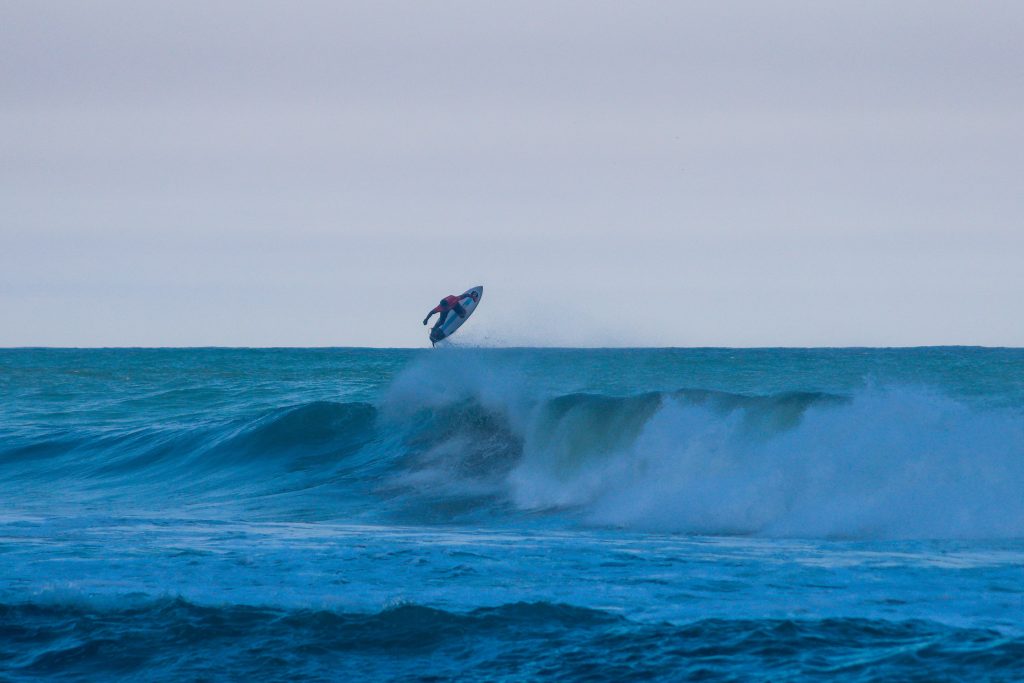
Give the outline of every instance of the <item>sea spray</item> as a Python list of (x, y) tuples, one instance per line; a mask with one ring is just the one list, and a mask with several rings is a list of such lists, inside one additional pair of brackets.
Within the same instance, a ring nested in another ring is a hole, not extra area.
[(567, 470), (557, 447), (528, 448), (522, 464), (510, 475), (517, 501), (528, 507), (576, 505), (589, 523), (678, 532), (830, 537), (895, 538), (1024, 537), (1024, 498), (1018, 494), (1024, 477), (1024, 421), (1017, 412), (1005, 409), (976, 409), (929, 390), (897, 386), (863, 390), (844, 400), (820, 400), (805, 407), (797, 421), (777, 426), (771, 416), (780, 406), (764, 400), (722, 408), (694, 402), (679, 394), (663, 396), (657, 410), (632, 437), (609, 453), (590, 452), (573, 469)]

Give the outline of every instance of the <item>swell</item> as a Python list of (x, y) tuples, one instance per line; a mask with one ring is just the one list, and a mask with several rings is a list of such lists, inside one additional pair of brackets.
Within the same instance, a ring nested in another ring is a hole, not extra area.
[(344, 479), (348, 473), (363, 472), (373, 463), (366, 446), (375, 438), (376, 408), (364, 402), (341, 403), (318, 401), (302, 405), (284, 407), (250, 418), (205, 421), (192, 426), (151, 426), (62, 428), (59, 432), (39, 439), (16, 434), (6, 440), (0, 454), (0, 477), (14, 493), (22, 492), (30, 498), (57, 486), (64, 502), (106, 502), (151, 507), (165, 505), (186, 506), (228, 500), (240, 501), (301, 492)]
[(110, 495), (150, 486), (169, 493), (184, 488), (191, 496), (267, 495), (347, 482), (356, 485), (373, 477), (384, 483), (377, 488), (394, 498), (414, 493), (412, 504), (429, 506), (429, 499), (446, 499), (448, 508), (455, 498), (483, 498), (494, 504), (507, 497), (506, 476), (521, 462), (525, 449), (552, 448), (585, 462), (633, 440), (661, 403), (674, 397), (726, 413), (742, 407), (750, 423), (758, 422), (780, 428), (798, 419), (801, 411), (814, 402), (840, 399), (820, 394), (786, 394), (775, 397), (751, 397), (697, 390), (618, 397), (576, 393), (533, 402), (527, 422), (512, 415), (513, 405), (481, 401), (473, 395), (460, 395), (440, 404), (411, 401), (402, 405), (320, 401), (274, 409), (252, 417), (220, 419), (215, 415), (192, 424), (91, 424), (47, 430), (38, 425), (10, 434), (1, 447), (0, 479), (21, 484), (62, 482), (66, 486)]
[(1024, 419), (1012, 409), (974, 407), (931, 389), (901, 386), (867, 387), (845, 396), (814, 391), (751, 395), (696, 389), (617, 395), (584, 392), (538, 397), (515, 383), (470, 373), (440, 385), (400, 378), (377, 403), (317, 401), (270, 410), (252, 416), (179, 424), (65, 426), (48, 434), (37, 426), (7, 435), (0, 450), (0, 479), (15, 501), (52, 500), (114, 506), (170, 507), (289, 520), (329, 519), (415, 523), (529, 523), (531, 519), (686, 533), (875, 538), (1024, 537)]
[(714, 677), (728, 679), (766, 676), (785, 679), (919, 679), (1014, 678), (1024, 675), (1024, 639), (989, 630), (956, 628), (932, 622), (834, 618), (814, 620), (705, 620), (681, 625), (634, 622), (609, 612), (553, 603), (515, 603), (458, 613), (408, 603), (375, 613), (277, 609), (239, 605), (203, 606), (175, 598), (124, 605), (46, 604), (0, 604), (0, 670), (14, 680), (62, 675), (94, 678), (247, 676), (337, 678), (339, 674), (488, 679), (585, 678), (610, 681), (636, 677)]

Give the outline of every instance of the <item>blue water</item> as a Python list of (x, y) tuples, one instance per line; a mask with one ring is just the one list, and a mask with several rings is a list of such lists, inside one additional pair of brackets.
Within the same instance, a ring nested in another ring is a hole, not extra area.
[(0, 350), (0, 679), (19, 681), (67, 677), (91, 680), (291, 679), (668, 680), (1024, 680), (1024, 350), (936, 348), (899, 350), (201, 350)]

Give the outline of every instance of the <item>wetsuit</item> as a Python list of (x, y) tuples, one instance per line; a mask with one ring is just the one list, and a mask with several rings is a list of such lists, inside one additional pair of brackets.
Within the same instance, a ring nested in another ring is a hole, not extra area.
[(430, 317), (436, 313), (440, 313), (440, 317), (433, 327), (432, 334), (444, 323), (448, 316), (449, 312), (453, 311), (461, 317), (465, 318), (467, 314), (465, 310), (461, 305), (459, 296), (450, 295), (441, 300), (440, 304), (429, 312), (427, 317), (423, 320), (425, 326), (428, 322)]

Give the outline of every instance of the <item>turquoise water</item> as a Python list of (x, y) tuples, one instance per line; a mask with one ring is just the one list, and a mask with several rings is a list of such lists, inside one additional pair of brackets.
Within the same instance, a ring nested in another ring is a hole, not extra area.
[(619, 680), (626, 677), (722, 680), (1024, 679), (1024, 351), (1015, 349), (687, 350), (456, 349), (432, 350), (300, 349), (2, 350), (0, 361), (0, 675), (16, 681), (66, 675), (89, 679), (271, 678), (410, 678)]

